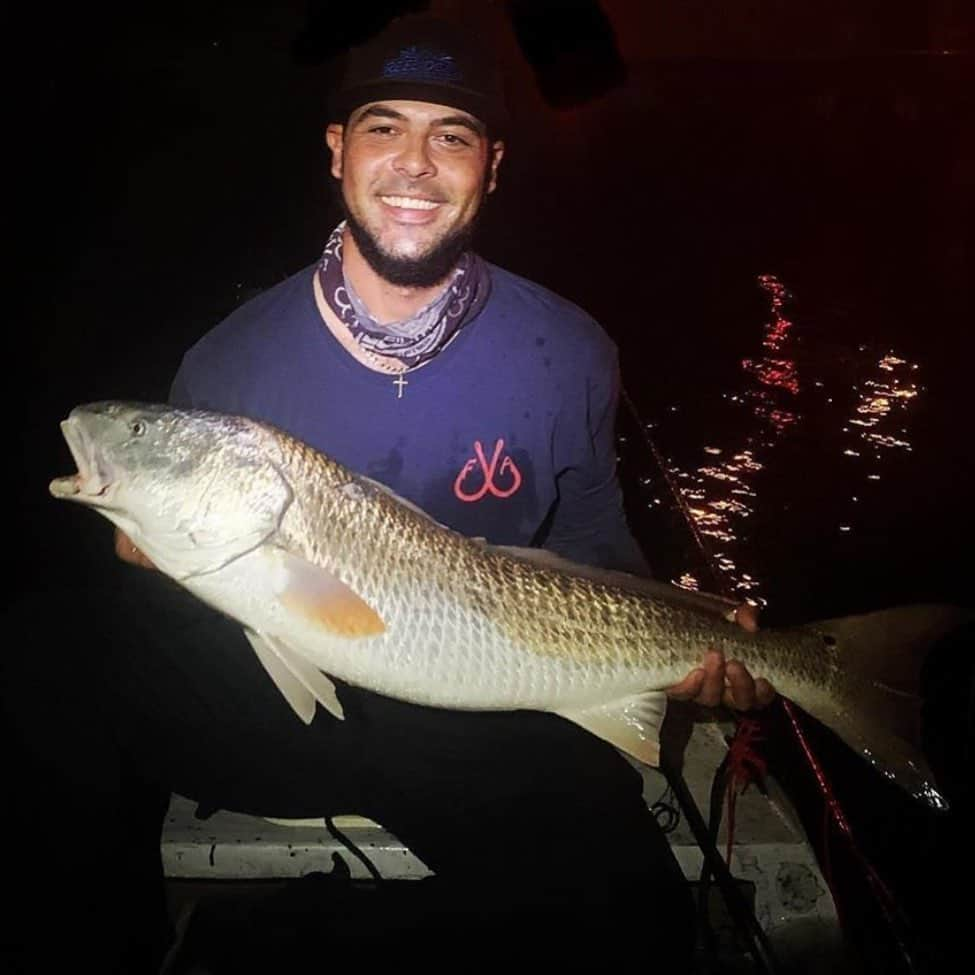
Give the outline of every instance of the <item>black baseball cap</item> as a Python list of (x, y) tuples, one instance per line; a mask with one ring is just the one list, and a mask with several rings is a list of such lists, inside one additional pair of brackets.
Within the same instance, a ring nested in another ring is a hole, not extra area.
[(461, 110), (484, 122), (492, 134), (502, 134), (508, 120), (500, 70), (492, 53), (459, 24), (426, 15), (415, 15), (396, 19), (379, 34), (363, 44), (350, 50), (340, 84), (330, 99), (330, 119), (344, 124), (355, 109), (369, 103), (393, 99), (421, 101), (447, 105)]

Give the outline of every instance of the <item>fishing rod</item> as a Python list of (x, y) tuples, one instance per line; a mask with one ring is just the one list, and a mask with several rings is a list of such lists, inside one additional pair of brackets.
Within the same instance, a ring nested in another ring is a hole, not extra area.
[[(712, 817), (712, 829), (706, 824), (680, 771), (662, 757), (660, 767), (678, 802), (703, 856), (702, 872), (699, 883), (698, 902), (699, 924), (705, 929), (711, 876), (715, 877), (733, 920), (746, 942), (749, 953), (765, 975), (775, 975), (779, 970), (771, 944), (717, 847), (717, 825)], [(720, 589), (724, 591), (724, 583), (683, 495), (671, 474), (625, 386), (621, 384), (621, 394), (690, 530), (696, 544)], [(728, 765), (726, 759), (719, 767), (715, 780), (716, 785)], [(738, 604), (725, 593), (724, 598), (730, 607)]]

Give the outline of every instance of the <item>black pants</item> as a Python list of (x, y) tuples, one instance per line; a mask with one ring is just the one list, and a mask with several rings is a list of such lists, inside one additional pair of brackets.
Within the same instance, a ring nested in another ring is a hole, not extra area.
[(23, 597), (5, 610), (3, 669), (5, 783), (3, 844), (16, 853), (5, 887), (19, 891), (4, 936), (37, 961), (62, 950), (79, 965), (89, 958), (105, 971), (138, 971), (169, 937), (158, 838), (171, 791), (211, 807), (282, 818), (359, 813), (393, 831), (436, 875), (436, 881), (474, 911), (504, 905), (504, 916), (536, 916), (538, 939), (561, 938), (542, 953), (573, 957), (609, 936), (613, 949), (654, 960), (686, 958), (692, 938), (691, 898), (668, 844), (642, 801), (640, 778), (614, 749), (556, 716), (530, 712), (468, 713), (423, 708), (338, 685), (347, 720), (339, 722), (320, 709), (310, 727), (299, 722), (263, 670), (237, 624), (210, 610), (160, 574), (126, 567), (112, 572), (113, 583)]

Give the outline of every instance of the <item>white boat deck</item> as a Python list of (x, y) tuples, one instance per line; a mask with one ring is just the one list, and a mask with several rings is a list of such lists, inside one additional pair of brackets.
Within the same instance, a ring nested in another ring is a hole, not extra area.
[[(731, 872), (738, 883), (752, 886), (755, 915), (783, 965), (799, 963), (798, 971), (836, 973), (846, 970), (834, 903), (814, 855), (790, 803), (770, 778), (768, 798), (753, 787), (738, 798)], [(164, 828), (162, 851), (165, 874), (173, 880), (216, 881), (281, 880), (333, 869), (333, 853), (340, 853), (356, 881), (371, 879), (366, 867), (326, 830), (324, 820), (272, 821), (220, 810), (205, 820), (195, 818), (196, 803), (175, 795)], [(427, 867), (381, 825), (362, 817), (336, 817), (335, 824), (386, 879), (409, 880), (429, 875)], [(730, 733), (731, 725), (695, 724), (684, 754), (683, 776), (700, 810), (706, 819), (712, 778), (726, 750), (724, 735)], [(698, 881), (704, 858), (683, 815), (674, 830), (668, 834), (677, 859), (689, 881)], [(654, 770), (638, 767), (644, 779), (644, 796), (650, 806), (668, 789), (665, 778)], [(727, 827), (723, 820), (718, 845), (724, 851)], [(592, 855), (582, 845), (591, 839), (580, 836), (579, 857)], [(716, 884), (711, 897), (721, 899)]]

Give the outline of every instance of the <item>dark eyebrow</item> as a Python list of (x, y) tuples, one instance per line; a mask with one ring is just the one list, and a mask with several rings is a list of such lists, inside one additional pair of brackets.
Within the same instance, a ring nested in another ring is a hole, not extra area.
[(372, 105), (363, 110), (359, 116), (355, 119), (356, 123), (369, 117), (391, 118), (403, 121), (406, 121), (406, 116), (401, 113), (382, 105)]
[[(458, 126), (465, 127), (476, 135), (483, 136), (487, 130), (479, 120), (467, 115), (458, 114), (435, 119), (432, 124), (441, 127)], [(355, 120), (355, 124), (370, 117), (388, 118), (408, 122), (409, 118), (405, 115), (385, 105), (378, 104), (367, 107)]]
[(454, 115), (445, 117), (435, 120), (434, 124), (445, 127), (452, 126), (460, 126), (468, 129), (478, 136), (483, 136), (486, 131), (486, 127), (478, 120), (470, 116), (464, 115)]

